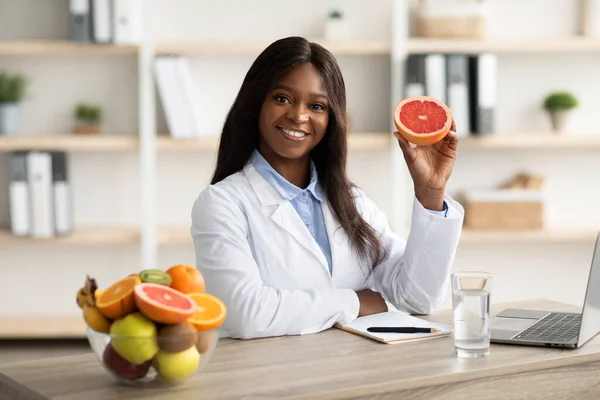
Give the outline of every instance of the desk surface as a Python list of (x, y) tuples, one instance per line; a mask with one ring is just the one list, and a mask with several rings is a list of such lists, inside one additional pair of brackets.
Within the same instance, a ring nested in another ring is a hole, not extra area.
[[(169, 388), (133, 388), (115, 384), (91, 354), (24, 362), (0, 367), (0, 398), (45, 398), (65, 400), (85, 399), (90, 400), (123, 398), (132, 399), (240, 399), (328, 399), (365, 398), (394, 399), (401, 395), (405, 398), (450, 399), (463, 397), (493, 399), (547, 399), (550, 392), (557, 398), (600, 398), (589, 393), (600, 389), (597, 376), (600, 365), (600, 334), (580, 349), (569, 350), (503, 345), (492, 345), (490, 357), (480, 359), (460, 359), (455, 356), (452, 337), (395, 345), (382, 344), (335, 328), (318, 334), (241, 341), (222, 338), (206, 370), (182, 385)], [(576, 307), (548, 301), (530, 301), (495, 305), (493, 314), (505, 307), (525, 307), (543, 310), (564, 311), (580, 311)], [(425, 318), (451, 324), (451, 311), (434, 314)]]

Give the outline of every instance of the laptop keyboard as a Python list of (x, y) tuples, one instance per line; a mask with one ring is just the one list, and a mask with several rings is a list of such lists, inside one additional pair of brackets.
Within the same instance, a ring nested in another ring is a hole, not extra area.
[(581, 314), (557, 313), (550, 313), (534, 324), (518, 334), (513, 338), (525, 340), (551, 341), (556, 342), (568, 342), (577, 337), (581, 322)]

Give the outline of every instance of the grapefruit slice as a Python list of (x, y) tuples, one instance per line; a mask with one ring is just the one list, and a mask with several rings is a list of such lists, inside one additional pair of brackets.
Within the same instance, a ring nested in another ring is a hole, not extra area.
[(198, 311), (191, 317), (187, 321), (193, 325), (199, 331), (211, 330), (219, 327), (225, 319), (227, 312), (225, 304), (218, 298), (213, 295), (206, 293), (193, 293), (189, 295), (195, 302), (198, 307)]
[(189, 296), (165, 285), (153, 283), (141, 283), (135, 287), (134, 292), (135, 303), (141, 313), (154, 322), (168, 324), (177, 324), (186, 320), (197, 312), (197, 305)]
[(451, 128), (453, 120), (452, 113), (449, 107), (441, 101), (435, 98), (427, 96), (413, 96), (405, 99), (398, 103), (394, 111), (394, 121), (397, 129), (401, 136), (411, 143), (418, 145), (432, 145), (443, 139), (449, 132)]
[(105, 290), (101, 294), (96, 300), (96, 308), (103, 314), (110, 319), (114, 320), (122, 318), (126, 315), (136, 310), (133, 293), (134, 287), (141, 283), (141, 279), (137, 276), (128, 276), (111, 285)]

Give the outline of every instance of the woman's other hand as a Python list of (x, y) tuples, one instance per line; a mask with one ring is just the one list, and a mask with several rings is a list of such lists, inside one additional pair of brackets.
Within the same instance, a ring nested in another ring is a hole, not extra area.
[(432, 145), (411, 147), (408, 141), (401, 136), (398, 132), (394, 132), (402, 151), (410, 173), (414, 183), (415, 194), (418, 200), (427, 209), (442, 211), (443, 207), (443, 202), (446, 184), (449, 179), (453, 169), (457, 153), (458, 141), (455, 124), (453, 120), (450, 132), (440, 141)]
[(359, 299), (360, 305), (359, 312), (358, 316), (364, 316), (388, 311), (387, 305), (384, 300), (380, 293), (369, 290), (371, 289), (367, 289), (356, 292)]

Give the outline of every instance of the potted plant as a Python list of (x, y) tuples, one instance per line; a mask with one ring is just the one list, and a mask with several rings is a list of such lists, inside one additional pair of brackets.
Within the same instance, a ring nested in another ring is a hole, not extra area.
[(544, 100), (543, 105), (544, 110), (549, 113), (553, 130), (557, 132), (563, 131), (567, 122), (567, 118), (570, 113), (570, 111), (578, 106), (578, 100), (573, 94), (563, 91), (550, 93)]
[(20, 129), (20, 103), (24, 97), (26, 84), (24, 76), (18, 74), (12, 75), (2, 72), (0, 75), (0, 134), (16, 134)]
[(332, 41), (338, 41), (347, 40), (349, 35), (349, 29), (345, 20), (343, 14), (340, 10), (332, 10), (329, 14), (326, 22), (325, 29), (325, 39)]
[(102, 111), (100, 107), (94, 105), (81, 103), (77, 105), (75, 111), (75, 134), (95, 134), (100, 133), (101, 129), (102, 115)]

